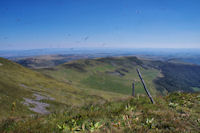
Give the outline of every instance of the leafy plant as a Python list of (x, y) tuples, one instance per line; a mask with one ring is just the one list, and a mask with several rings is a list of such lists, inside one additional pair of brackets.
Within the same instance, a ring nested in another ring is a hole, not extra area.
[(176, 108), (178, 105), (179, 104), (170, 102), (169, 105), (169, 107), (174, 108)]
[(57, 124), (58, 129), (61, 131), (70, 131), (70, 129), (66, 124), (62, 124), (62, 125)]
[(149, 119), (148, 117), (145, 124), (147, 125), (147, 127), (151, 129), (151, 128), (155, 128), (154, 119), (154, 118)]
[(99, 128), (103, 127), (104, 124), (103, 124), (99, 122), (98, 122), (94, 123), (96, 122), (91, 122), (89, 126), (89, 129), (92, 133), (93, 132), (96, 130), (101, 129)]

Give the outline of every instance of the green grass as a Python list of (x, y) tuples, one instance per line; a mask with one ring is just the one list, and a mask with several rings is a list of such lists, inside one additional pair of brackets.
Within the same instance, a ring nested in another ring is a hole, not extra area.
[[(144, 94), (145, 92), (136, 71), (136, 68), (140, 68), (141, 72), (146, 83), (152, 94), (153, 95), (158, 95), (162, 92), (157, 91), (156, 86), (153, 81), (160, 76), (160, 71), (152, 68), (144, 69), (141, 65), (141, 61), (134, 57), (118, 57), (116, 58), (108, 58), (90, 59), (80, 60), (71, 62), (58, 66), (53, 69), (45, 69), (37, 70), (60, 81), (70, 83), (78, 88), (83, 88), (106, 91), (109, 92), (114, 92), (122, 94), (130, 95), (132, 90), (132, 84), (133, 80), (135, 81), (136, 89), (136, 93), (139, 94)], [(118, 72), (117, 74), (115, 71), (120, 71), (123, 75), (124, 76), (120, 76)]]
[(10, 118), (1, 122), (0, 126), (0, 132), (21, 132), (19, 133), (28, 132), (103, 132), (101, 133), (108, 132), (145, 132), (149, 133), (156, 132), (154, 133), (163, 132), (169, 133), (180, 132), (184, 133), (191, 132), (199, 132), (200, 128), (200, 108), (199, 104), (200, 100), (200, 94), (173, 93), (164, 97), (155, 97), (156, 104), (152, 105), (147, 97), (142, 96), (134, 98), (128, 98), (123, 100), (119, 100), (114, 102), (107, 102), (103, 104), (90, 105), (79, 107), (69, 107), (64, 110), (60, 112), (56, 112), (46, 116), (38, 116), (22, 118)]

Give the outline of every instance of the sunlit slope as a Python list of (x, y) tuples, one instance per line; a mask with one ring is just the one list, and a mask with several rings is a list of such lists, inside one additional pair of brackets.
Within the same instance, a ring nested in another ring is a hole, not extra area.
[(0, 118), (4, 118), (10, 116), (26, 115), (27, 114), (38, 113), (42, 114), (49, 113), (57, 109), (65, 107), (65, 105), (78, 105), (87, 103), (98, 102), (102, 102), (106, 100), (110, 100), (116, 98), (122, 98), (122, 95), (117, 94), (113, 93), (107, 93), (100, 91), (95, 92), (91, 90), (89, 91), (75, 88), (68, 84), (63, 82), (57, 81), (51, 78), (29, 69), (25, 68), (20, 65), (7, 60), (0, 57)]
[(156, 86), (154, 83), (155, 78), (162, 76), (159, 70), (149, 67), (147, 69), (143, 62), (135, 57), (116, 57), (114, 58), (104, 58), (92, 59), (80, 60), (67, 63), (63, 64), (51, 69), (41, 69), (40, 71), (46, 74), (57, 79), (57, 80), (66, 82), (76, 86), (79, 88), (87, 88), (112, 92), (115, 92), (123, 94), (131, 95), (132, 91), (132, 83), (134, 80), (135, 84), (136, 94), (145, 94), (145, 92), (143, 88), (139, 78), (136, 71), (136, 67), (140, 69), (144, 79), (152, 95), (158, 95), (162, 93), (166, 93), (163, 91), (164, 92), (157, 91)]

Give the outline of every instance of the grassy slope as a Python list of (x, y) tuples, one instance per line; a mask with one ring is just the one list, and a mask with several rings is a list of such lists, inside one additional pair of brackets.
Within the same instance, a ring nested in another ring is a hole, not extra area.
[[(38, 94), (49, 97), (55, 100), (44, 100), (40, 102), (51, 104), (48, 110), (53, 111), (56, 109), (62, 108), (66, 105), (79, 105), (87, 103), (95, 102), (109, 100), (123, 96), (118, 94), (112, 93), (106, 93), (102, 91), (94, 92), (96, 91), (78, 89), (66, 83), (57, 81), (49, 77), (43, 75), (37, 72), (25, 68), (20, 65), (7, 60), (0, 57), (0, 64), (1, 62), (0, 71), (0, 119), (9, 117), (10, 116), (18, 116), (32, 114), (35, 112), (30, 111), (27, 106), (21, 103), (24, 102), (24, 98), (34, 99), (35, 98), (33, 94)], [(14, 105), (14, 111), (11, 110)]]
[[(136, 58), (134, 57), (120, 57), (116, 58), (102, 58), (90, 60), (88, 59), (75, 61), (61, 65), (58, 66), (52, 69), (43, 69), (38, 71), (45, 73), (43, 74), (45, 74), (55, 78), (58, 80), (70, 83), (78, 87), (79, 88), (87, 88), (106, 91), (119, 93), (126, 94), (130, 95), (132, 90), (131, 87), (132, 82), (134, 79), (135, 83), (136, 93), (141, 94), (145, 93), (139, 78), (136, 72), (136, 68), (140, 68), (141, 72), (146, 83), (152, 94), (153, 95), (160, 94), (160, 92), (156, 90), (156, 86), (153, 81), (158, 77), (161, 75), (159, 70), (158, 70), (151, 68), (145, 69), (142, 67), (142, 62)], [(120, 76), (120, 72), (122, 75), (124, 76)]]
[(58, 112), (47, 116), (27, 118), (25, 119), (17, 118), (19, 119), (8, 119), (4, 121), (0, 124), (0, 132), (21, 132), (19, 133), (28, 132), (89, 132), (117, 132), (141, 132), (141, 133), (145, 132), (149, 133), (151, 132), (162, 133), (166, 132), (167, 133), (173, 132), (182, 133), (192, 132), (197, 133), (200, 129), (200, 94), (173, 93), (164, 97), (155, 97), (156, 104), (152, 105), (147, 97), (142, 96), (135, 98), (129, 98), (126, 100), (115, 102), (108, 102), (102, 105), (103, 104), (92, 106), (87, 106), (76, 108), (69, 108), (62, 112)]

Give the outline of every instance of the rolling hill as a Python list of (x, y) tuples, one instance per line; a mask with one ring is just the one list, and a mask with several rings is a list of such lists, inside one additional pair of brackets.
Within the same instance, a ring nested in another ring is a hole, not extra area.
[(113, 57), (90, 59), (84, 59), (76, 61), (69, 62), (52, 68), (37, 70), (43, 73), (58, 80), (71, 84), (76, 87), (87, 88), (106, 91), (113, 92), (130, 95), (131, 93), (131, 85), (133, 81), (135, 82), (136, 94), (143, 94), (145, 93), (139, 78), (136, 72), (136, 68), (139, 68), (147, 85), (151, 92), (154, 96), (176, 91), (191, 92), (200, 91), (200, 66), (191, 64), (181, 63), (175, 63), (163, 61), (157, 61), (145, 59), (139, 59), (135, 57), (129, 56), (131, 57)]
[(142, 72), (147, 85), (152, 89), (150, 90), (153, 95), (159, 95), (160, 93), (164, 93), (164, 90), (163, 92), (159, 91), (157, 91), (156, 86), (153, 81), (157, 78), (157, 77), (162, 76), (159, 70), (152, 68), (147, 69), (141, 60), (140, 60), (135, 57), (120, 57), (112, 58), (108, 57), (108, 58), (86, 59), (75, 61), (69, 62), (58, 66), (53, 68), (43, 69), (37, 70), (60, 81), (66, 82), (71, 84), (79, 88), (88, 88), (97, 90), (101, 90), (109, 92), (115, 92), (128, 95), (131, 95), (132, 87), (131, 85), (134, 80), (135, 84), (136, 92), (138, 94), (144, 94), (145, 92), (143, 88), (139, 78), (136, 71), (136, 68), (140, 68)]
[(82, 59), (87, 58), (93, 58), (96, 56), (92, 55), (87, 55), (89, 54), (81, 55), (76, 55), (73, 54), (69, 55), (44, 55), (28, 57), (8, 58), (11, 60), (17, 63), (22, 65), (23, 66), (33, 69), (47, 68), (54, 67), (61, 64), (74, 60)]
[(118, 94), (114, 93), (106, 93), (102, 91), (95, 91), (87, 89), (83, 90), (84, 89), (77, 88), (67, 83), (61, 82), (50, 77), (44, 75), (38, 72), (31, 70), (20, 65), (3, 58), (0, 58), (0, 119), (6, 118), (12, 116), (12, 117), (17, 116), (25, 116), (33, 114), (47, 114), (54, 111), (70, 106), (79, 106), (85, 104), (104, 102), (108, 100), (112, 100), (116, 98), (123, 98), (123, 95)]

